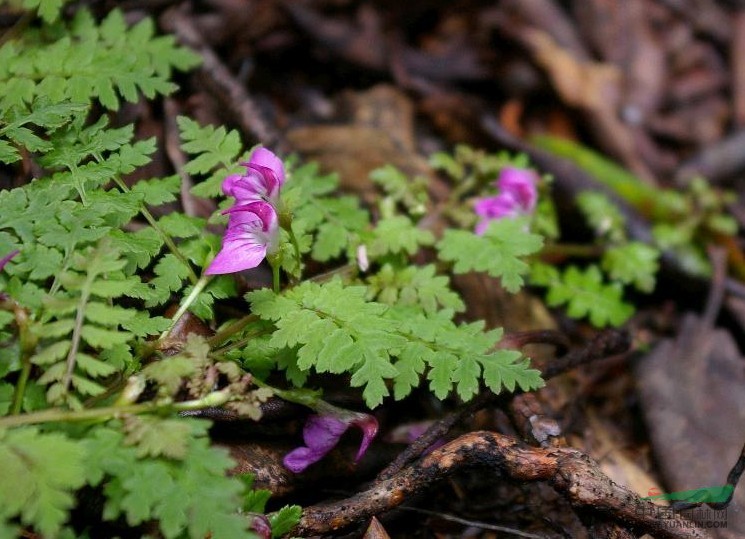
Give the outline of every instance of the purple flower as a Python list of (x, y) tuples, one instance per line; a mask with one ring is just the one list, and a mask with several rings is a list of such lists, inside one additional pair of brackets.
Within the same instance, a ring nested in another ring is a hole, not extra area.
[(14, 250), (2, 258), (0, 258), (0, 271), (2, 271), (7, 263), (13, 258), (17, 255), (18, 255), (20, 251), (18, 250)]
[(285, 181), (285, 173), (282, 161), (272, 152), (264, 148), (258, 148), (253, 153), (249, 162), (241, 164), (246, 167), (246, 174), (234, 174), (227, 177), (222, 184), (223, 192), (229, 196), (234, 196), (238, 205), (256, 201), (265, 201), (276, 205), (281, 187)]
[(295, 473), (300, 473), (312, 464), (320, 460), (337, 445), (342, 435), (347, 431), (350, 426), (356, 426), (362, 430), (363, 436), (355, 461), (356, 463), (363, 456), (378, 431), (378, 422), (372, 415), (348, 411), (325, 404), (324, 408), (318, 407), (322, 414), (311, 415), (306, 421), (303, 431), (303, 439), (306, 445), (295, 449), (286, 455), (283, 461), (286, 468)]
[(537, 201), (537, 192), (536, 187), (538, 180), (538, 175), (532, 170), (507, 167), (502, 170), (497, 181), (497, 185), (502, 193), (509, 193), (525, 214), (534, 211)]
[(505, 218), (509, 218), (532, 213), (537, 203), (537, 191), (536, 186), (538, 179), (537, 175), (533, 170), (513, 168), (503, 168), (495, 184), (501, 192), (496, 196), (479, 199), (474, 206), (475, 213), (482, 218), (474, 229), (477, 234), (483, 234), (492, 220)]
[(271, 254), (275, 250), (278, 234), (278, 220), (276, 212), (270, 203), (259, 201), (232, 207), (224, 212), (230, 215), (227, 229), (223, 239), (222, 248), (206, 270), (205, 274), (220, 274), (233, 273), (258, 266), (268, 253)]

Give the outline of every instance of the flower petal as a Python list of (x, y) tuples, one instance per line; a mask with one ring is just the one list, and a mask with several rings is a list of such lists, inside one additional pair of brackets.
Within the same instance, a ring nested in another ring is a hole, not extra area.
[(518, 203), (523, 213), (529, 213), (534, 210), (537, 202), (537, 191), (536, 187), (538, 180), (537, 174), (533, 170), (508, 167), (501, 170), (497, 183), (502, 194), (510, 194), (514, 200)]
[(210, 275), (233, 273), (257, 267), (263, 260), (266, 256), (266, 245), (252, 242), (252, 239), (248, 238), (244, 241), (236, 239), (230, 240), (226, 237), (221, 250), (213, 260), (205, 271), (205, 274)]
[(268, 149), (262, 147), (255, 149), (252, 154), (248, 165), (255, 165), (259, 167), (263, 167), (272, 171), (278, 181), (280, 186), (284, 184), (285, 180), (285, 176), (284, 165), (281, 159)]
[[(242, 225), (259, 226), (263, 232), (274, 233), (278, 228), (278, 218), (276, 212), (271, 204), (263, 201), (256, 201), (247, 204), (237, 205), (223, 212), (229, 215), (228, 229), (230, 230)], [(257, 219), (260, 223), (256, 224)]]
[(205, 272), (207, 275), (232, 273), (257, 267), (266, 256), (268, 252), (272, 252), (276, 245), (278, 228), (278, 221), (276, 213), (271, 205), (263, 201), (259, 201), (239, 206), (235, 206), (225, 212), (229, 214), (228, 228), (225, 233), (221, 250), (213, 260)]
[(283, 461), (286, 467), (295, 473), (301, 472), (314, 463), (320, 460), (335, 447), (350, 425), (354, 425), (362, 430), (363, 436), (355, 461), (359, 461), (366, 451), (377, 433), (378, 427), (377, 421), (372, 415), (348, 411), (325, 403), (318, 408), (323, 410), (323, 414), (312, 415), (306, 421), (303, 431), (303, 440), (307, 446), (297, 448), (286, 455)]
[(364, 455), (377, 433), (378, 429), (378, 423), (374, 416), (367, 414), (356, 414), (358, 418), (351, 423), (363, 431), (363, 438), (361, 442), (360, 447), (356, 456), (355, 462), (359, 461)]

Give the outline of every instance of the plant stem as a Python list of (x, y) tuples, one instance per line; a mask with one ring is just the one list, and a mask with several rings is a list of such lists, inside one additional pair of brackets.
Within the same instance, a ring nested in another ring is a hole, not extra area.
[(90, 289), (93, 282), (98, 274), (89, 272), (82, 287), (75, 320), (73, 331), (71, 338), (71, 345), (66, 360), (66, 370), (62, 382), (64, 394), (68, 392), (77, 360), (77, 355), (80, 344), (87, 302), (90, 296)]
[[(245, 335), (239, 340), (229, 344), (221, 348), (215, 350), (211, 353), (217, 356), (222, 356), (226, 353), (233, 349), (238, 348), (247, 344), (250, 340), (267, 333), (273, 330), (270, 328), (264, 328), (257, 331), (253, 331), (249, 332)], [(210, 343), (211, 339), (206, 342)]]
[(273, 280), (273, 289), (275, 293), (280, 293), (281, 290), (280, 285), (280, 265), (277, 263), (271, 264)]
[(596, 245), (574, 244), (561, 243), (546, 245), (539, 255), (545, 259), (573, 257), (586, 258), (597, 258), (601, 256), (603, 252), (602, 246)]
[(171, 322), (169, 326), (161, 335), (159, 340), (161, 341), (165, 339), (188, 309), (211, 280), (211, 276), (207, 275), (203, 275), (195, 284), (188, 296), (184, 300), (177, 311), (171, 319)]
[(13, 309), (17, 325), (19, 329), (19, 335), (20, 357), (22, 368), (17, 381), (10, 410), (10, 415), (15, 415), (21, 412), (26, 387), (30, 374), (32, 366), (30, 357), (34, 350), (36, 345), (36, 339), (31, 336), (28, 327), (28, 314), (26, 310), (15, 303)]
[[(295, 254), (298, 271), (300, 273), (301, 264), (302, 264), (300, 249), (298, 241), (296, 236), (290, 225), (288, 232), (289, 234), (290, 240), (293, 246)], [(293, 283), (297, 283), (297, 278), (292, 278)]]
[(250, 314), (230, 324), (225, 328), (208, 339), (207, 342), (211, 348), (213, 348), (219, 345), (223, 342), (242, 330), (246, 326), (252, 322), (259, 320), (258, 315)]
[(270, 389), (275, 395), (283, 400), (315, 409), (319, 402), (322, 402), (320, 391), (304, 389), (300, 388), (296, 389), (279, 389), (268, 384), (257, 378), (253, 378), (252, 381), (258, 387)]
[[(197, 275), (194, 271), (191, 265), (170, 236), (162, 229), (147, 208), (143, 202), (140, 206), (140, 212), (152, 227), (161, 237), (171, 253), (188, 269), (188, 277), (192, 285), (196, 285), (199, 279)], [(125, 192), (130, 192), (129, 187), (119, 178), (115, 176), (114, 181), (120, 189)]]
[(180, 402), (153, 402), (79, 410), (76, 411), (54, 408), (26, 414), (10, 416), (0, 418), (0, 428), (14, 427), (18, 426), (62, 421), (71, 422), (119, 417), (124, 414), (151, 413), (165, 411), (184, 411), (219, 406), (229, 401), (232, 396), (228, 388), (213, 392), (200, 399)]

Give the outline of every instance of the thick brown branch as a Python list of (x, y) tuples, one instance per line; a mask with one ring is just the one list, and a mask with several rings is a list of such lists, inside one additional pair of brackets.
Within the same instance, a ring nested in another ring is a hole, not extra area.
[(515, 440), (497, 433), (483, 431), (466, 434), (438, 449), (390, 479), (374, 483), (369, 489), (345, 500), (306, 508), (299, 524), (292, 534), (304, 536), (322, 534), (342, 529), (396, 507), (415, 494), (427, 488), (457, 470), (467, 467), (480, 466), (492, 469), (496, 474), (513, 481), (546, 481), (558, 492), (566, 497), (577, 509), (595, 511), (661, 539), (703, 538), (708, 537), (702, 530), (686, 527), (687, 521), (676, 515), (673, 519), (660, 520), (655, 517), (655, 505), (641, 499), (627, 489), (612, 482), (589, 457), (577, 450), (566, 448), (543, 449), (527, 446)]

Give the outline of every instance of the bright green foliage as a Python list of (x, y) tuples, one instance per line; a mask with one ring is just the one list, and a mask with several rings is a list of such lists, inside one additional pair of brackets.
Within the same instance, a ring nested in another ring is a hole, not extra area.
[(493, 220), (484, 234), (480, 236), (468, 231), (447, 229), (437, 247), (443, 260), (454, 262), (453, 272), (464, 273), (471, 271), (485, 272), (492, 276), (501, 278), (502, 284), (508, 291), (515, 292), (524, 284), (523, 275), (528, 272), (529, 266), (520, 258), (538, 252), (544, 243), (542, 237), (527, 231), (527, 221), (523, 218)]
[(427, 190), (428, 179), (420, 177), (412, 179), (408, 178), (404, 173), (392, 165), (387, 165), (371, 172), (370, 178), (383, 189), (390, 199), (397, 203), (402, 204), (409, 214), (416, 217), (421, 216), (426, 212), (426, 208), (429, 201), (429, 196)]
[(0, 112), (4, 112), (13, 106), (23, 106), (41, 95), (56, 103), (86, 103), (93, 98), (98, 98), (102, 105), (110, 109), (118, 109), (120, 96), (129, 102), (135, 102), (141, 93), (150, 98), (175, 91), (175, 85), (169, 81), (173, 68), (186, 69), (195, 65), (198, 60), (194, 54), (174, 46), (173, 36), (153, 37), (154, 27), (152, 20), (146, 19), (128, 29), (121, 11), (113, 10), (99, 26), (87, 10), (78, 10), (74, 19), (67, 24), (60, 22), (46, 32), (25, 32), (20, 41), (8, 41), (0, 49)]
[(425, 369), (425, 364), (430, 367), (427, 377), (430, 381), (430, 389), (438, 398), (443, 399), (455, 388), (461, 399), (468, 400), (478, 392), (480, 377), (497, 394), (504, 388), (513, 391), (517, 383), (523, 390), (535, 389), (543, 385), (539, 372), (529, 368), (527, 359), (522, 359), (519, 352), (493, 349), (502, 337), (501, 329), (485, 331), (483, 322), (457, 325), (452, 321), (452, 312), (442, 311), (435, 316), (426, 317), (420, 314), (416, 315), (405, 309), (394, 309), (390, 316), (397, 320), (399, 330), (409, 341), (401, 351), (395, 367), (400, 371), (394, 383), (396, 399), (404, 398), (418, 381), (418, 377)]
[(368, 245), (368, 253), (371, 258), (378, 258), (384, 255), (404, 253), (412, 256), (422, 247), (434, 244), (434, 236), (430, 231), (418, 228), (414, 225), (410, 218), (400, 215), (380, 219), (372, 232), (372, 238)]
[(201, 126), (196, 122), (186, 117), (181, 116), (177, 118), (184, 151), (195, 157), (183, 168), (186, 173), (197, 175), (209, 174), (205, 180), (192, 188), (192, 194), (203, 197), (214, 197), (221, 194), (220, 188), (223, 180), (228, 174), (246, 171), (236, 163), (242, 147), (240, 136), (236, 130), (228, 131), (223, 127)]
[(443, 398), (455, 387), (462, 398), (469, 399), (477, 392), (482, 367), (489, 377), (484, 379), (493, 391), (500, 391), (504, 384), (518, 384), (525, 388), (537, 387), (541, 382), (537, 371), (530, 370), (526, 362), (512, 363), (519, 357), (491, 351), (501, 337), (501, 331), (484, 332), (482, 322), (456, 326), (452, 320), (452, 311), (443, 310), (430, 317), (407, 308), (391, 309), (382, 304), (365, 300), (366, 288), (361, 286), (343, 286), (338, 279), (322, 284), (305, 282), (281, 295), (265, 290), (251, 292), (248, 296), (253, 312), (264, 319), (274, 321), (277, 328), (269, 340), (269, 347), (297, 349), (297, 365), (303, 372), (314, 368), (317, 372), (352, 373), (351, 386), (364, 386), (363, 395), (369, 407), (376, 407), (389, 392), (386, 381), (393, 380), (396, 398), (402, 398), (419, 385), (419, 377), (429, 368), (430, 387), (439, 398)]
[[(483, 322), (455, 322), (466, 307), (444, 272), (452, 261), (458, 271), (487, 271), (515, 291), (522, 283), (526, 257), (540, 249), (541, 237), (528, 232), (525, 220), (496, 222), (484, 237), (449, 229), (437, 247), (441, 259), (418, 265), (438, 240), (421, 219), (428, 202), (425, 179), (410, 180), (390, 166), (372, 175), (384, 191), (375, 223), (357, 196), (339, 196), (336, 176), (320, 174), (315, 164), (289, 168), (278, 209), (284, 226), (279, 244), (284, 291), (256, 290), (248, 295), (253, 311), (241, 328), (207, 339), (184, 333), (167, 309), (188, 302), (190, 312), (223, 329), (234, 326), (223, 318), (249, 312), (236, 297), (240, 280), (231, 275), (201, 279), (201, 273), (220, 247), (221, 236), (205, 231), (208, 220), (154, 206), (178, 204), (188, 173), (194, 181), (193, 195), (216, 198), (226, 175), (243, 170), (239, 162), (248, 158), (237, 132), (179, 117), (182, 149), (191, 158), (177, 175), (130, 182), (156, 150), (156, 140), (136, 140), (134, 125), (111, 127), (108, 117), (124, 100), (132, 102), (173, 92), (172, 71), (195, 65), (197, 56), (176, 46), (173, 37), (155, 37), (150, 19), (129, 27), (116, 9), (97, 22), (89, 11), (71, 4), (69, 21), (59, 18), (60, 0), (23, 0), (51, 24), (32, 25), (0, 45), (0, 163), (24, 179), (20, 156), (41, 176), (19, 188), (0, 191), (0, 255), (21, 251), (0, 273), (0, 289), (10, 300), (1, 303), (0, 317), (0, 477), (15, 488), (0, 494), (0, 535), (71, 536), (85, 531), (65, 528), (70, 511), (84, 503), (78, 489), (88, 487), (103, 493), (103, 520), (118, 520), (165, 537), (250, 537), (251, 511), (264, 512), (268, 495), (225, 473), (234, 464), (223, 450), (210, 446), (207, 422), (181, 417), (175, 412), (218, 405), (255, 420), (273, 389), (252, 384), (279, 369), (293, 385), (304, 386), (311, 372), (349, 375), (370, 408), (392, 392), (399, 400), (424, 383), (441, 399), (454, 393), (467, 401), (485, 386), (494, 391), (538, 388), (543, 381), (518, 352), (496, 349), (503, 331), (485, 328)], [(447, 171), (461, 176), (451, 206), (467, 227), (473, 211), (458, 199), (491, 182), (502, 167), (525, 159), (506, 155), (491, 156), (463, 147), (453, 157), (435, 157)], [(294, 505), (268, 515), (275, 538), (291, 531), (301, 514)], [(308, 397), (303, 403), (316, 402), (318, 392), (310, 388), (294, 392)], [(351, 264), (367, 254), (372, 264)], [(212, 223), (225, 223), (225, 217), (212, 216)], [(317, 273), (339, 272), (335, 278)], [(39, 423), (45, 427), (16, 426)]]
[(307, 281), (280, 296), (266, 289), (249, 293), (247, 297), (252, 306), (252, 312), (266, 320), (276, 321), (277, 330), (273, 334), (269, 344), (277, 348), (297, 346), (297, 364), (300, 369), (306, 371), (312, 368), (321, 373), (326, 372), (338, 374), (345, 372), (353, 373), (352, 386), (365, 386), (363, 394), (369, 406), (377, 406), (388, 393), (384, 380), (392, 378), (398, 373), (391, 363), (391, 355), (405, 343), (405, 339), (395, 331), (395, 324), (381, 315), (388, 309), (383, 305), (365, 300), (366, 288), (361, 286), (343, 286), (338, 279), (321, 285)]
[(19, 517), (22, 523), (35, 526), (39, 532), (50, 537), (54, 536), (68, 519), (68, 512), (74, 505), (73, 491), (85, 484), (86, 453), (83, 447), (59, 433), (43, 433), (33, 426), (8, 430), (0, 428), (0, 472), (5, 488), (0, 489), (0, 531), (13, 517)]
[(420, 266), (409, 266), (397, 269), (391, 264), (385, 264), (377, 274), (368, 278), (369, 288), (369, 297), (389, 305), (417, 306), (426, 314), (431, 315), (436, 313), (439, 308), (451, 309), (456, 312), (462, 312), (466, 307), (459, 296), (450, 288), (449, 277), (442, 275), (436, 275), (435, 265)]
[(457, 183), (465, 184), (469, 187), (480, 188), (496, 180), (499, 173), (505, 167), (527, 168), (529, 164), (527, 156), (523, 154), (511, 154), (507, 152), (501, 152), (497, 154), (489, 154), (483, 151), (472, 148), (466, 145), (457, 145), (453, 155), (445, 152), (437, 152), (430, 156), (429, 162), (432, 167), (442, 171)]
[(299, 522), (302, 515), (302, 507), (295, 505), (290, 506), (285, 506), (278, 511), (270, 514), (268, 516), (272, 531), (272, 538), (278, 538), (282, 537), (291, 531)]
[(659, 261), (660, 251), (641, 242), (631, 242), (626, 244), (609, 248), (603, 255), (601, 263), (603, 270), (607, 272), (610, 279), (625, 284), (631, 284), (641, 291), (649, 293), (654, 289), (657, 273), (659, 269)]
[(307, 244), (311, 251), (311, 258), (321, 262), (326, 262), (357, 246), (361, 234), (369, 226), (369, 217), (367, 212), (360, 208), (359, 199), (351, 196), (339, 196), (334, 194), (338, 187), (338, 178), (334, 175), (319, 175), (317, 164), (308, 164), (293, 170), (283, 193), (284, 204), (294, 217), (293, 226), (298, 236), (309, 235), (313, 238), (313, 242)]
[(550, 306), (567, 305), (567, 314), (572, 317), (579, 318), (588, 316), (591, 323), (597, 327), (603, 327), (610, 324), (616, 326), (623, 324), (633, 314), (633, 307), (622, 300), (623, 289), (620, 283), (604, 283), (600, 269), (595, 265), (590, 265), (583, 271), (574, 266), (570, 266), (562, 273), (554, 267), (543, 264), (535, 264), (531, 277), (531, 283), (548, 288), (546, 299)]
[(93, 485), (104, 483), (107, 500), (104, 510), (104, 519), (111, 520), (123, 515), (129, 525), (136, 525), (154, 519), (158, 520), (161, 533), (167, 538), (181, 537), (183, 533), (195, 539), (207, 536), (230, 538), (253, 537), (247, 528), (250, 521), (234, 512), (234, 508), (239, 507), (243, 485), (239, 479), (227, 477), (224, 473), (234, 465), (226, 450), (209, 445), (207, 434), (208, 422), (180, 418), (179, 422), (190, 430), (181, 440), (186, 453), (176, 459), (165, 455), (153, 456), (151, 451), (145, 451), (149, 456), (143, 459), (143, 445), (133, 446), (115, 425), (95, 429), (81, 443), (87, 454), (85, 472), (86, 481)]
[(606, 237), (613, 242), (623, 241), (626, 237), (626, 233), (625, 228), (626, 222), (625, 218), (616, 205), (611, 202), (607, 196), (601, 193), (592, 191), (584, 191), (578, 195), (576, 201), (580, 209), (584, 214), (589, 224), (593, 229), (596, 235), (600, 237)]
[(23, 7), (27, 9), (38, 9), (39, 16), (46, 22), (50, 23), (55, 21), (59, 17), (61, 9), (67, 0), (23, 0)]
[[(68, 402), (72, 406), (79, 406), (78, 396), (94, 396), (102, 393), (105, 389), (97, 380), (112, 374), (118, 370), (116, 366), (99, 360), (91, 352), (124, 345), (135, 336), (134, 332), (123, 329), (131, 322), (137, 322), (131, 328), (143, 331), (139, 336), (155, 333), (160, 324), (148, 325), (143, 313), (139, 313), (134, 309), (111, 305), (109, 301), (132, 292), (138, 282), (124, 277), (120, 271), (126, 263), (108, 242), (102, 242), (98, 248), (89, 248), (83, 253), (75, 253), (72, 257), (70, 268), (60, 273), (61, 293), (44, 299), (42, 313), (46, 323), (37, 325), (36, 330), (41, 339), (39, 350), (30, 360), (34, 363), (44, 367), (45, 371), (38, 381), (49, 386), (47, 397), (50, 403)], [(125, 357), (131, 358), (125, 348)]]
[[(727, 203), (733, 200), (733, 194), (716, 190), (701, 177), (691, 180), (685, 191), (657, 188), (635, 176), (601, 155), (575, 142), (554, 137), (542, 136), (534, 140), (537, 144), (558, 155), (572, 161), (591, 175), (600, 183), (609, 187), (652, 222), (653, 236), (657, 247), (670, 253), (681, 269), (695, 276), (704, 277), (709, 275), (711, 270), (705, 248), (711, 241), (711, 234), (730, 236), (736, 233), (737, 225), (727, 208)], [(580, 197), (580, 204), (594, 226), (608, 219), (616, 220), (618, 212), (609, 205), (601, 203), (598, 195), (587, 195), (583, 193)], [(584, 197), (589, 197), (590, 202), (581, 202)], [(610, 237), (611, 241), (619, 241), (618, 237)]]

